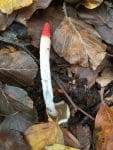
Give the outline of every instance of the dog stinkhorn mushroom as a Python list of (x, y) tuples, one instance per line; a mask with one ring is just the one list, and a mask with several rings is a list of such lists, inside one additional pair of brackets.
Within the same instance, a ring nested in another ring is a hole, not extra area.
[(45, 101), (46, 107), (48, 114), (54, 117), (57, 115), (57, 111), (56, 111), (54, 102), (53, 101), (53, 92), (51, 80), (50, 64), (49, 57), (50, 59), (50, 48), (51, 44), (50, 35), (50, 27), (49, 23), (45, 23), (42, 33), (41, 37), (40, 46), (40, 63), (41, 79), (43, 92), (43, 96)]

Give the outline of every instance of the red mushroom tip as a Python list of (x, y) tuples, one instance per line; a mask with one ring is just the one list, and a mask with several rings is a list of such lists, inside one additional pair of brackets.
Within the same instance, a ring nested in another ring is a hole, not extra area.
[(44, 28), (43, 26), (42, 36), (46, 36), (50, 38), (50, 25), (47, 21), (47, 23), (45, 23)]

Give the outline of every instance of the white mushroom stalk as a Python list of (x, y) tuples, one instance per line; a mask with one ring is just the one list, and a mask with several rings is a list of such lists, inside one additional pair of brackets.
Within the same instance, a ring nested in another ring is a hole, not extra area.
[(57, 111), (56, 111), (54, 102), (53, 101), (53, 92), (51, 80), (50, 64), (49, 58), (50, 60), (50, 48), (51, 44), (50, 35), (50, 27), (49, 23), (46, 23), (44, 26), (41, 37), (40, 46), (40, 63), (41, 79), (43, 92), (43, 96), (45, 101), (46, 107), (48, 114), (54, 117), (57, 115)]

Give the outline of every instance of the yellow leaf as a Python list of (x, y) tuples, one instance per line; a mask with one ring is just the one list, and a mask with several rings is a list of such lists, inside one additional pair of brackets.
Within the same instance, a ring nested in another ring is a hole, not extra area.
[(82, 4), (87, 8), (89, 9), (93, 9), (99, 6), (103, 1), (104, 0), (84, 0)]
[(35, 125), (34, 125), (28, 129), (25, 133), (25, 135), (26, 139), (31, 146), (32, 148), (32, 150), (41, 150), (46, 146), (51, 145), (55, 143), (60, 144), (64, 144), (63, 134), (59, 126), (54, 122), (50, 122), (46, 123), (43, 123)]
[(14, 11), (12, 10), (17, 10), (22, 8), (25, 7), (26, 7), (32, 4), (33, 0), (0, 0), (0, 11), (7, 14), (10, 14)]
[(80, 150), (75, 148), (74, 148), (63, 145), (59, 144), (55, 144), (51, 146), (48, 146), (44, 149), (47, 150)]

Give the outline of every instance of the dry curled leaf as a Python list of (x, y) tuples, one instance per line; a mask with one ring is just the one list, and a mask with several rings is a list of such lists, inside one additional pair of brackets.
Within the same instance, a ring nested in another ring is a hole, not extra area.
[(61, 130), (59, 126), (54, 122), (49, 122), (47, 123), (43, 123), (31, 126), (31, 127), (27, 129), (28, 130), (24, 133), (25, 135), (25, 137), (28, 143), (31, 145), (32, 149), (33, 150), (40, 150), (44, 149), (45, 146), (51, 145), (56, 143), (57, 144), (63, 144), (64, 142), (63, 135)]
[(68, 105), (63, 101), (60, 102), (56, 103), (55, 102), (55, 107), (57, 111), (58, 115), (57, 113), (57, 118), (58, 124), (68, 123), (67, 122), (70, 116), (70, 110)]
[(18, 0), (0, 0), (0, 8), (1, 12), (8, 14), (10, 14), (15, 10), (22, 9), (20, 8), (26, 7), (32, 4), (33, 1), (31, 0), (26, 0), (22, 1)]
[[(3, 49), (5, 50), (1, 52), (0, 59), (0, 75), (1, 81), (6, 82), (10, 84), (15, 83), (13, 84), (22, 85), (29, 85), (33, 84), (33, 80), (35, 77), (37, 73), (38, 67), (36, 63), (34, 61), (32, 57), (25, 52), (23, 51), (13, 51), (13, 47), (11, 52), (11, 50), (9, 50), (9, 54), (7, 49)], [(5, 52), (6, 50), (6, 54)]]
[(67, 19), (66, 17), (55, 31), (53, 37), (53, 47), (54, 49), (60, 57), (64, 57), (70, 64), (77, 64), (83, 67), (90, 67), (94, 70), (98, 67), (105, 57), (106, 52), (106, 45), (102, 43), (100, 36), (98, 34), (93, 28), (82, 21), (77, 19), (73, 19), (68, 17)]
[(98, 112), (96, 117), (95, 124), (95, 133), (94, 138), (96, 145), (96, 150), (112, 150), (113, 144), (113, 108), (111, 107), (109, 107), (103, 104), (101, 104)]
[(103, 1), (104, 0), (83, 0), (82, 4), (87, 8), (89, 9), (93, 9), (99, 6)]

